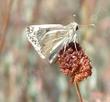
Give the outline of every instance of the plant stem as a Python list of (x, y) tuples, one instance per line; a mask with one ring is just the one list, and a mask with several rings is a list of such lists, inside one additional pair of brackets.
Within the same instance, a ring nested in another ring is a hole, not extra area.
[(79, 86), (77, 82), (75, 82), (75, 85), (77, 93), (79, 100), (79, 102), (83, 102), (83, 99), (80, 92)]

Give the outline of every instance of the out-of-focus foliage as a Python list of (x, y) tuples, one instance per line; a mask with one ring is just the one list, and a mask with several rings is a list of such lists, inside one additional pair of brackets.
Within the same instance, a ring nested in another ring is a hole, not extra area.
[[(24, 31), (25, 27), (31, 24), (40, 24), (55, 23), (59, 23), (65, 25), (73, 21), (77, 21), (81, 25), (85, 24), (88, 25), (94, 23), (96, 27), (87, 27), (81, 26), (84, 27), (83, 31), (80, 31), (79, 36), (80, 42), (82, 46), (85, 50), (90, 58), (93, 68), (93, 73), (91, 77), (84, 81), (80, 83), (81, 92), (84, 98), (85, 102), (110, 102), (110, 44), (110, 0), (0, 0), (0, 102), (77, 102), (76, 92), (75, 91), (74, 86), (70, 85), (68, 79), (61, 73), (56, 65), (49, 65), (46, 61), (41, 59), (27, 40)], [(72, 14), (76, 14), (76, 18), (73, 18)]]

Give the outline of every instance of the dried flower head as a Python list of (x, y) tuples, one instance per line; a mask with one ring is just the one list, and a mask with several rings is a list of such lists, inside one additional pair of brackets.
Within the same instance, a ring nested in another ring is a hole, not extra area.
[(74, 43), (73, 42), (69, 43), (66, 47), (67, 48), (62, 48), (59, 53), (58, 55), (57, 62), (62, 72), (66, 75), (70, 77), (71, 81), (72, 82), (70, 83), (79, 82), (86, 78), (92, 74), (91, 67), (92, 69), (89, 58), (88, 57), (84, 52), (79, 44), (80, 43)]

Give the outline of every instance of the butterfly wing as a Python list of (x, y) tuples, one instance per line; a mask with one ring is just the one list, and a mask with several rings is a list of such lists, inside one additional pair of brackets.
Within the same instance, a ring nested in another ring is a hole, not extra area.
[(67, 36), (67, 30), (55, 30), (53, 31), (47, 32), (44, 38), (39, 42), (41, 46), (41, 52), (45, 57), (49, 59), (50, 63), (51, 61), (52, 63), (53, 57), (55, 57), (55, 56), (59, 51), (62, 47), (64, 43), (67, 38), (66, 34)]
[[(64, 26), (63, 26), (59, 24), (51, 24), (47, 25), (34, 25), (26, 28), (28, 29), (26, 31), (28, 40), (29, 40), (35, 49), (42, 58), (46, 58), (50, 60), (49, 61), (53, 59), (54, 56), (55, 58), (55, 54), (58, 53), (58, 50), (62, 45), (66, 39), (67, 33), (69, 31), (65, 30), (64, 31)], [(56, 29), (58, 30), (55, 30)]]

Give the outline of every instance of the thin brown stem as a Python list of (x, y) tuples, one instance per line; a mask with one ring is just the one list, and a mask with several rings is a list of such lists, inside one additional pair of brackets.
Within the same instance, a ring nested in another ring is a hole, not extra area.
[(79, 100), (79, 102), (83, 102), (83, 99), (80, 92), (79, 86), (77, 82), (75, 82), (75, 85), (77, 93)]
[(6, 7), (5, 5), (4, 7), (5, 9), (4, 10), (6, 11), (3, 11), (3, 15), (2, 13), (1, 15), (2, 11), (1, 13), (0, 11), (1, 16), (2, 15), (3, 23), (4, 24), (0, 24), (3, 25), (1, 29), (0, 30), (0, 54), (3, 50), (5, 45), (6, 40), (5, 42), (6, 38), (6, 35), (9, 23), (10, 16), (11, 12), (12, 4), (13, 4), (13, 0), (7, 0), (9, 1), (5, 0), (6, 1), (8, 2), (5, 2)]

